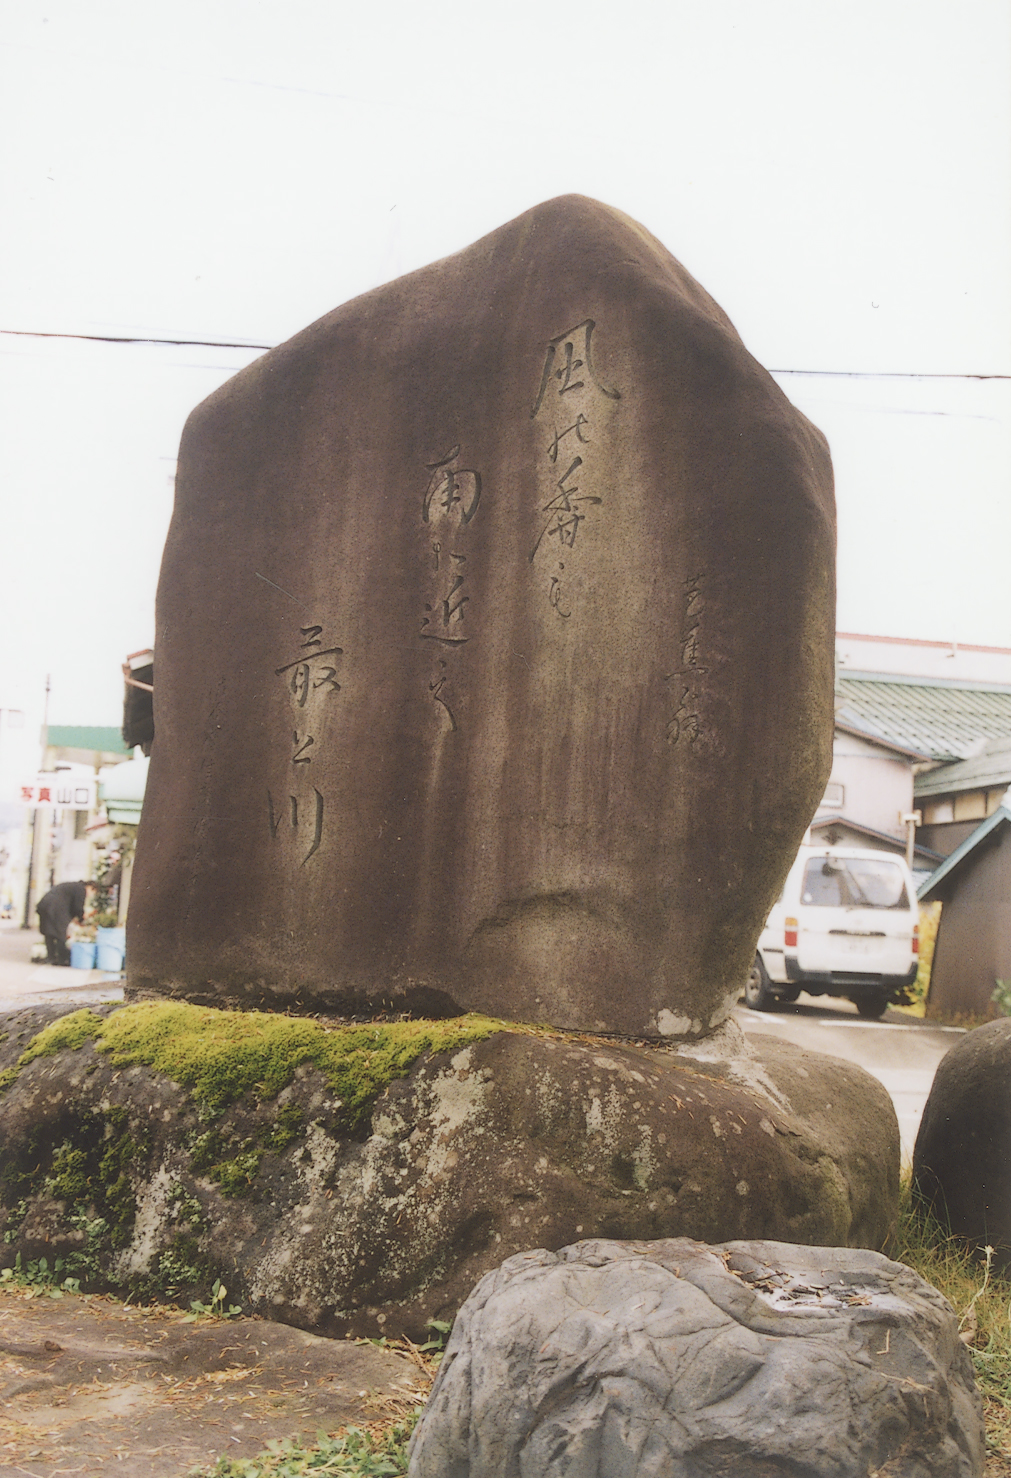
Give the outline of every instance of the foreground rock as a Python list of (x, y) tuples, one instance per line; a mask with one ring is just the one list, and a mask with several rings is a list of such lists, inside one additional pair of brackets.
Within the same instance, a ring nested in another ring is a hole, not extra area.
[[(246, 1095), (213, 1117), (191, 1092), (143, 1064), (117, 1065), (92, 1040), (22, 1066), (1, 1101), (4, 1261), (64, 1258), (72, 1275), (138, 1292), (205, 1297), (216, 1274), (243, 1308), (314, 1331), (423, 1335), (426, 1319), (452, 1317), (482, 1275), (512, 1253), (592, 1236), (642, 1238), (688, 1235), (711, 1241), (757, 1236), (828, 1245), (882, 1246), (895, 1219), (898, 1184), (898, 1129), (890, 1099), (877, 1081), (852, 1065), (771, 1040), (752, 1057), (738, 1032), (739, 1057), (709, 1062), (673, 1051), (497, 1031), (454, 1052), (422, 1056), (404, 1077), (389, 1084), (353, 1131), (328, 1076), (305, 1063), (273, 1100)], [(7, 1018), (0, 1067), (15, 1059), (45, 1018), (40, 1011)], [(236, 1023), (231, 1015), (160, 1003), (105, 1014), (111, 1027), (149, 1013), (179, 1012)]]
[(913, 1170), (914, 1186), (922, 1201), (945, 1226), (977, 1253), (989, 1244), (995, 1248), (998, 1266), (1011, 1268), (1011, 1019), (1003, 1017), (970, 1032), (947, 1053), (937, 1068), (921, 1121), (914, 1149)]
[(191, 414), (180, 447), (175, 506), (158, 588), (158, 717), (131, 891), (126, 990), (236, 1006), (351, 1013), (483, 1011), (512, 1020), (655, 1038), (705, 1035), (730, 1013), (753, 958), (756, 939), (829, 777), (833, 728), (834, 508), (827, 443), (748, 352), (720, 307), (644, 227), (594, 200), (571, 195), (542, 204), (459, 253), (344, 305), (239, 373)]
[(190, 1323), (177, 1310), (143, 1310), (100, 1296), (35, 1297), (9, 1289), (0, 1293), (0, 1474), (102, 1478), (115, 1471), (127, 1478), (180, 1478), (220, 1457), (251, 1458), (280, 1436), (312, 1442), (320, 1431), (407, 1413), (423, 1395), (427, 1382), (416, 1366), (391, 1351), (370, 1344), (328, 1340), (276, 1324), (247, 1318), (205, 1319)]
[(977, 1478), (983, 1471), (983, 1426), (970, 1358), (958, 1338), (955, 1315), (943, 1297), (908, 1269), (875, 1253), (741, 1241), (710, 1247), (681, 1239), (652, 1242), (585, 1241), (553, 1253), (542, 1249), (514, 1257), (482, 1279), (458, 1316), (428, 1407), (413, 1438), (409, 1478), (704, 1478), (736, 1474), (764, 1478)]

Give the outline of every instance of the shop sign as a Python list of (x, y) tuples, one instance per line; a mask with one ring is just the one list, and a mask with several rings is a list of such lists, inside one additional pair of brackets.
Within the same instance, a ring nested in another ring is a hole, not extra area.
[(82, 811), (90, 811), (95, 808), (96, 792), (95, 781), (86, 777), (70, 776), (58, 772), (39, 775), (20, 786), (20, 801), (30, 807), (52, 807)]

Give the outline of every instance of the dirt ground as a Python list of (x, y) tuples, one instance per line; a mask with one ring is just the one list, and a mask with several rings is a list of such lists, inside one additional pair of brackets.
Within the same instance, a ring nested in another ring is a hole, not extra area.
[[(406, 1414), (425, 1397), (429, 1383), (421, 1367), (399, 1353), (345, 1340), (327, 1340), (281, 1325), (248, 1318), (187, 1322), (180, 1310), (131, 1308), (110, 1297), (67, 1295), (58, 1300), (0, 1289), (0, 1478), (109, 1478), (180, 1478), (223, 1455), (252, 1457), (276, 1437), (316, 1438), (316, 1433)], [(1011, 1461), (993, 1453), (987, 1458), (985, 1478), (1011, 1478)]]
[(424, 1397), (429, 1384), (420, 1367), (405, 1356), (372, 1345), (320, 1338), (286, 1326), (249, 1318), (186, 1321), (183, 1312), (165, 1309), (136, 1309), (110, 1297), (66, 1295), (58, 1300), (9, 1289), (0, 1292), (0, 1475), (90, 1478), (178, 1478), (222, 1455), (252, 1457), (272, 1439), (299, 1436), (314, 1440), (317, 1433), (408, 1413)]

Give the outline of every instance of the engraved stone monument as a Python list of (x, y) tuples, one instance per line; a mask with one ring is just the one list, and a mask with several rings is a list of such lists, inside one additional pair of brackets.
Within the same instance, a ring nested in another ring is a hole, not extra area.
[(707, 1035), (728, 1015), (753, 956), (756, 937), (825, 786), (832, 751), (835, 528), (827, 444), (747, 351), (723, 312), (660, 243), (619, 211), (573, 195), (541, 205), (459, 253), (346, 304), (254, 363), (193, 411), (182, 439), (174, 513), (159, 584), (155, 737), (134, 877), (128, 937), (128, 995), (176, 995), (200, 1002), (311, 1011), (484, 1011), (500, 1017), (654, 1038)]

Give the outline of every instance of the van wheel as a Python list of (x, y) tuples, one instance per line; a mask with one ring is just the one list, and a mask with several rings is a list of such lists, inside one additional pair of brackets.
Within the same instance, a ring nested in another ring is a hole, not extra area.
[(889, 992), (871, 992), (854, 1000), (858, 1013), (862, 1018), (877, 1019), (883, 1015), (889, 1004), (890, 996)]
[(744, 999), (748, 1007), (754, 1010), (774, 1010), (777, 1004), (777, 998), (771, 989), (768, 975), (760, 956), (756, 954), (755, 959), (744, 986)]

